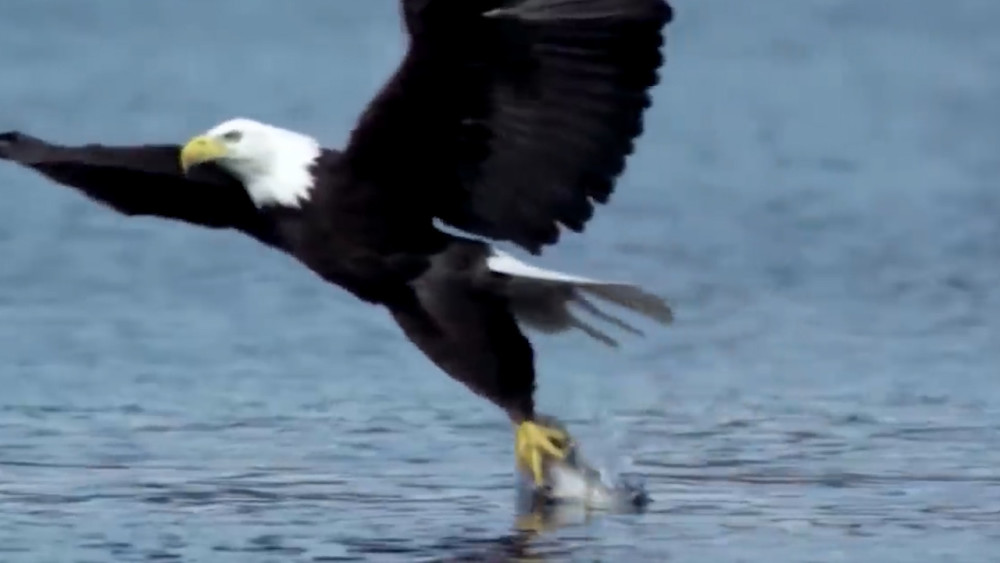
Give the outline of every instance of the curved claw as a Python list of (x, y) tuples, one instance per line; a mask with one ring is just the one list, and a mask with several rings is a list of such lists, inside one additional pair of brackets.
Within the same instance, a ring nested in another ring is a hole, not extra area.
[(530, 471), (536, 486), (542, 486), (544, 482), (544, 465), (543, 460), (545, 455), (562, 460), (569, 454), (570, 438), (562, 429), (547, 427), (533, 421), (524, 421), (517, 428), (515, 450), (517, 462), (521, 467)]

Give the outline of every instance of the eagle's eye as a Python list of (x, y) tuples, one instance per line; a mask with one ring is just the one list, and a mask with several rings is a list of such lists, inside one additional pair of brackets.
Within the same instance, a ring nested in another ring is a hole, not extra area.
[(220, 137), (227, 142), (235, 142), (239, 141), (242, 137), (242, 132), (236, 130), (232, 130), (225, 133)]

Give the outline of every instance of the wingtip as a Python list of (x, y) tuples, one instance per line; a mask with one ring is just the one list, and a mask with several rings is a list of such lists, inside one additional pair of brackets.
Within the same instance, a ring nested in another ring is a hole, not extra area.
[(9, 150), (17, 141), (20, 134), (16, 131), (7, 131), (5, 132), (0, 132), (0, 158), (6, 159), (9, 158)]
[(674, 19), (676, 14), (674, 6), (670, 3), (666, 1), (663, 1), (661, 11), (660, 18), (664, 25), (670, 24)]

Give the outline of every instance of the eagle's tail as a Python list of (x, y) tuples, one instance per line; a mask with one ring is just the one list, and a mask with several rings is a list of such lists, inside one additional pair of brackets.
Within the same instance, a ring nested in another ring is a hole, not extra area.
[(544, 332), (555, 333), (575, 328), (610, 346), (618, 346), (617, 340), (575, 315), (571, 309), (572, 305), (596, 319), (634, 334), (643, 335), (641, 331), (615, 316), (601, 310), (587, 297), (593, 297), (609, 302), (663, 324), (670, 324), (674, 318), (671, 309), (663, 299), (631, 284), (596, 280), (544, 269), (527, 264), (506, 253), (494, 249), (486, 262), (490, 271), (504, 276), (503, 291), (508, 297), (515, 317), (525, 325)]

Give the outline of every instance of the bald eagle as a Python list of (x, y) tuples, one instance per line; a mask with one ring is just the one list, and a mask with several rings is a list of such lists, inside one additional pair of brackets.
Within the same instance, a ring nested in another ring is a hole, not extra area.
[(507, 241), (535, 255), (559, 240), (562, 228), (581, 233), (597, 205), (606, 203), (643, 128), (643, 116), (663, 62), (664, 29), (674, 14), (665, 0), (402, 0), (402, 15), (410, 42), (401, 65), (365, 109), (342, 150), (325, 148), (313, 137), (248, 119), (227, 120), (183, 144), (109, 145), (60, 145), (15, 130), (0, 134), (0, 157), (33, 170), (127, 216), (157, 216), (215, 229), (234, 229), (292, 256), (322, 279), (388, 311), (411, 342), (444, 372), (505, 411), (513, 423), (516, 463), (542, 487), (548, 459), (562, 459), (572, 447), (569, 433), (536, 411), (534, 351), (521, 326), (553, 333), (575, 328), (606, 344), (616, 344), (610, 336), (573, 314), (571, 304), (605, 322), (634, 332), (630, 326), (598, 308), (590, 297), (608, 301), (666, 324), (673, 319), (665, 301), (632, 285), (600, 281), (533, 267), (491, 245)]

